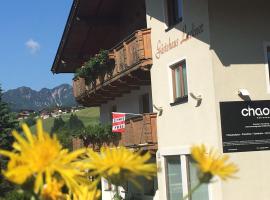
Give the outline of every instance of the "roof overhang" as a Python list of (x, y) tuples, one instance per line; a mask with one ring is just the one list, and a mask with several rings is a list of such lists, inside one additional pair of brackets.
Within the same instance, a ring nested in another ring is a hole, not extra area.
[(82, 64), (101, 49), (108, 49), (118, 42), (122, 35), (119, 33), (121, 29), (121, 17), (123, 0), (74, 0), (58, 49), (51, 70), (54, 73), (74, 73), (76, 69), (82, 66)]

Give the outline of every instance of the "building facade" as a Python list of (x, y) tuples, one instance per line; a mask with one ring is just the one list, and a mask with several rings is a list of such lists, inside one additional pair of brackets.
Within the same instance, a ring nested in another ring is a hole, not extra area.
[[(117, 112), (128, 113), (126, 123), (125, 132), (120, 135), (120, 139), (111, 143), (105, 145), (118, 146), (124, 146), (135, 150), (150, 151), (152, 155), (151, 162), (156, 162), (157, 141), (156, 132), (156, 115), (153, 111), (150, 70), (152, 65), (151, 30), (146, 27), (146, 6), (144, 0), (132, 1), (128, 1), (120, 0), (116, 1), (84, 0), (74, 0), (70, 13), (52, 68), (53, 73), (74, 73), (81, 68), (85, 68), (86, 63), (91, 57), (95, 57), (102, 50), (108, 50), (108, 54), (110, 66), (109, 70), (98, 74), (89, 82), (85, 77), (76, 77), (73, 81), (74, 96), (79, 103), (84, 106), (96, 106), (100, 107), (100, 122), (103, 124), (112, 124), (112, 112)], [(138, 180), (142, 187), (140, 190), (130, 183), (127, 183), (120, 191), (121, 196), (127, 199), (145, 199), (149, 200), (157, 198), (157, 179), (149, 180), (140, 178)], [(104, 178), (101, 183), (102, 187), (102, 199), (106, 200), (114, 198), (114, 186), (109, 184)], [(78, 139), (74, 139), (73, 147), (78, 148), (85, 143)]]
[[(186, 195), (198, 181), (196, 168), (190, 156), (190, 147), (195, 144), (205, 144), (216, 148), (231, 158), (240, 167), (236, 179), (225, 181), (215, 178), (214, 182), (199, 189), (189, 200), (251, 200), (255, 199), (268, 200), (270, 196), (268, 188), (270, 156), (269, 147), (270, 115), (270, 72), (269, 68), (270, 58), (270, 28), (267, 22), (270, 17), (270, 3), (264, 0), (251, 3), (241, 0), (232, 2), (223, 0), (149, 0), (129, 1), (75, 0), (52, 68), (53, 73), (73, 73), (91, 56), (95, 55), (101, 49), (109, 49), (110, 57), (114, 62), (114, 67), (112, 72), (96, 79), (95, 84), (87, 84), (81, 78), (74, 81), (74, 94), (78, 102), (86, 106), (100, 106), (100, 122), (105, 123), (111, 122), (111, 112), (141, 113), (144, 117), (127, 120), (126, 129), (119, 144), (129, 147), (143, 148), (152, 152), (157, 157), (151, 161), (157, 163), (158, 168), (157, 179), (149, 183), (142, 179), (143, 192), (127, 185), (121, 192), (126, 199), (144, 199), (177, 200)], [(111, 199), (113, 194), (105, 179), (102, 183), (102, 199)]]
[[(244, 104), (248, 106), (257, 105), (256, 101), (269, 99), (269, 50), (270, 30), (266, 19), (270, 18), (270, 14), (267, 10), (270, 4), (266, 1), (258, 1), (255, 5), (251, 5), (242, 0), (231, 2), (226, 1), (200, 0), (146, 0), (147, 10), (147, 24), (151, 31), (151, 36), (153, 60), (153, 65), (151, 69), (152, 92), (153, 104), (163, 109), (162, 115), (157, 117), (158, 143), (157, 163), (160, 169), (158, 173), (159, 198), (163, 200), (173, 200), (185, 195), (198, 181), (194, 167), (189, 155), (190, 146), (203, 143), (217, 148), (222, 152), (227, 153), (239, 167), (238, 178), (230, 181), (224, 182), (218, 179), (208, 186), (203, 187), (193, 195), (192, 199), (208, 200), (269, 199), (270, 195), (267, 187), (270, 174), (267, 169), (270, 159), (270, 152), (257, 150), (268, 149), (268, 145), (257, 145), (253, 141), (267, 143), (267, 139), (257, 138), (256, 133), (248, 140), (240, 141), (241, 135), (234, 143), (235, 149), (229, 147), (230, 152), (225, 152), (228, 144), (222, 130), (221, 115), (230, 115), (229, 111), (221, 111), (222, 102), (229, 104)], [(269, 118), (264, 121), (266, 125), (264, 135), (269, 132)], [(244, 152), (238, 152), (237, 148), (241, 145), (246, 148)], [(267, 110), (268, 101), (263, 101), (266, 107), (265, 114), (269, 114)], [(237, 125), (240, 129), (241, 122)], [(229, 119), (225, 116), (224, 121)]]

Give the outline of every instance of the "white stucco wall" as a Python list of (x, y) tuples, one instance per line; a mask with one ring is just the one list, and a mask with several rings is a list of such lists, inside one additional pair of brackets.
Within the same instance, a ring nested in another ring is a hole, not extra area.
[[(163, 0), (147, 0), (147, 18), (148, 26), (151, 27), (151, 33), (153, 60), (153, 65), (151, 71), (153, 102), (156, 106), (163, 108), (163, 114), (157, 120), (159, 150), (172, 149), (193, 144), (204, 143), (211, 146), (218, 146), (219, 136), (216, 116), (215, 97), (212, 63), (209, 43), (210, 39), (209, 33), (208, 4), (207, 0), (194, 0), (184, 1), (183, 16), (183, 21), (170, 30), (166, 30), (165, 20), (162, 14), (164, 11), (164, 4)], [(184, 59), (186, 60), (188, 92), (197, 95), (202, 95), (202, 103), (199, 107), (195, 107), (197, 102), (188, 94), (188, 102), (172, 106), (173, 95), (170, 65)], [(165, 171), (162, 164), (158, 174), (160, 199), (167, 199), (166, 192), (165, 180), (163, 179)], [(178, 39), (178, 45), (159, 56), (157, 53), (161, 43), (165, 44)], [(203, 32), (185, 41), (186, 35), (183, 30), (191, 31), (195, 27), (203, 26)], [(212, 184), (210, 190), (218, 191), (220, 187), (219, 183)], [(210, 197), (216, 200), (222, 195), (211, 192)]]
[[(269, 82), (264, 49), (264, 44), (270, 41), (270, 30), (268, 19), (270, 19), (269, 2), (264, 0), (251, 3), (241, 0), (230, 2), (223, 0), (218, 1), (212, 0), (184, 0), (183, 21), (167, 31), (164, 16), (164, 0), (146, 0), (147, 10), (147, 23), (151, 31), (153, 62), (151, 72), (153, 104), (163, 108), (163, 114), (157, 120), (159, 151), (168, 150), (169, 152), (181, 147), (202, 143), (216, 147), (222, 152), (222, 143), (219, 106), (219, 101), (243, 101), (237, 94), (239, 88), (245, 88), (250, 92), (252, 100), (265, 100), (270, 98)], [(209, 199), (214, 200), (236, 200), (243, 199), (247, 200), (258, 199), (266, 200), (270, 199), (270, 192), (268, 188), (270, 177), (268, 167), (270, 163), (270, 152), (265, 150), (260, 152), (249, 152), (229, 154), (232, 160), (239, 166), (240, 170), (236, 179), (226, 182), (217, 181), (209, 186)], [(202, 104), (195, 108), (196, 102), (189, 94), (188, 102), (172, 106), (172, 85), (170, 65), (182, 59), (186, 60), (188, 87), (188, 92), (202, 95)], [(185, 24), (188, 30), (192, 29), (192, 23), (195, 27), (203, 24), (203, 33), (184, 42), (156, 57), (160, 45), (183, 38), (183, 31)], [(164, 170), (160, 159), (156, 161), (162, 166), (158, 174), (160, 199), (167, 200), (164, 178)]]
[[(221, 135), (221, 131), (219, 107), (219, 102), (224, 101), (244, 101), (237, 95), (239, 88), (244, 88), (248, 90), (250, 94), (251, 100), (270, 100), (268, 71), (266, 67), (265, 50), (264, 44), (270, 40), (270, 29), (268, 19), (270, 19), (270, 11), (269, 13), (270, 2), (261, 0), (257, 1), (254, 5), (250, 4), (243, 0), (234, 1), (233, 5), (224, 0), (220, 1), (210, 0), (209, 7), (210, 30), (211, 36), (211, 50), (214, 75), (214, 81), (216, 98), (215, 101), (217, 110), (218, 134)], [(270, 178), (270, 171), (268, 170), (270, 163), (270, 151), (253, 151), (247, 152), (230, 153), (229, 155), (234, 162), (239, 166), (240, 170), (237, 175), (237, 179), (226, 182), (222, 182), (222, 200), (238, 200), (240, 199), (251, 200), (255, 199), (266, 200), (270, 199), (270, 191), (268, 187)]]

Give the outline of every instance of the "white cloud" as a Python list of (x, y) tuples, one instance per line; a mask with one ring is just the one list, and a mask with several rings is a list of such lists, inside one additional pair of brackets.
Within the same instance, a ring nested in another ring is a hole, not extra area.
[(34, 39), (29, 39), (25, 44), (28, 49), (29, 49), (32, 54), (34, 54), (38, 51), (40, 50), (40, 44), (36, 41), (32, 40)]

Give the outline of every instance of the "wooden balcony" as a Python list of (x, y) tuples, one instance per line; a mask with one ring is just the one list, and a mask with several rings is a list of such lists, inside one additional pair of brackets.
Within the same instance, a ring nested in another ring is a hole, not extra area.
[(131, 91), (131, 90), (138, 89), (142, 85), (151, 85), (150, 76), (150, 69), (152, 65), (151, 38), (151, 33), (150, 29), (143, 29), (135, 32), (110, 50), (109, 57), (114, 61), (114, 65), (111, 71), (104, 74), (100, 74), (95, 81), (88, 85), (86, 85), (82, 78), (74, 81), (73, 85), (74, 91), (74, 95), (77, 101), (82, 104), (86, 106), (97, 106)]
[(121, 141), (120, 139), (119, 145), (129, 147), (139, 148), (146, 149), (156, 149), (157, 147), (157, 136), (156, 117), (157, 117), (155, 113), (151, 113), (153, 114), (145, 114), (142, 116), (137, 117), (129, 119), (126, 120), (126, 124), (125, 131), (121, 136)]
[[(124, 146), (129, 148), (133, 148), (145, 150), (156, 151), (157, 149), (157, 132), (156, 121), (157, 115), (154, 113), (148, 113), (141, 116), (140, 116), (133, 118), (127, 119), (126, 122), (125, 132), (120, 135), (119, 140), (110, 141), (98, 143), (94, 143), (90, 141), (90, 143), (86, 145), (82, 140), (77, 138), (73, 139), (73, 149), (77, 149), (81, 147), (86, 146), (93, 148), (97, 151), (99, 150), (101, 146), (111, 146), (109, 147), (118, 146)], [(116, 133), (114, 134), (118, 134), (120, 133)]]

